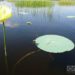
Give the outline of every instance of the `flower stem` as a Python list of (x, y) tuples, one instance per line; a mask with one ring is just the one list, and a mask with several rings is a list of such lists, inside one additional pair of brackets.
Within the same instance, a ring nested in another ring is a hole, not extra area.
[(33, 51), (29, 52), (19, 59), (13, 67), (12, 70), (12, 75), (15, 75), (15, 71), (18, 64), (24, 60), (26, 58), (40, 51), (39, 48), (37, 51)]
[(6, 47), (6, 34), (5, 25), (3, 21), (3, 30), (4, 42), (4, 50), (5, 56), (7, 56)]
[(7, 55), (6, 46), (6, 31), (4, 21), (3, 23), (3, 30), (4, 42), (4, 53), (5, 63), (7, 75), (9, 75), (8, 72), (9, 74), (8, 65)]

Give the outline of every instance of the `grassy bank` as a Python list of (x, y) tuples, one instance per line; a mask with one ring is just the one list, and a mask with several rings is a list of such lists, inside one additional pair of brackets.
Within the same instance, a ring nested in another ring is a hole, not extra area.
[(21, 1), (17, 0), (19, 1), (9, 0), (8, 1), (15, 3), (16, 6), (21, 7), (25, 7), (23, 6), (28, 7), (40, 7), (51, 6), (52, 4), (53, 3), (49, 1), (51, 0), (30, 0), (26, 1), (28, 0)]
[(73, 0), (59, 0), (59, 5), (75, 5), (75, 1)]

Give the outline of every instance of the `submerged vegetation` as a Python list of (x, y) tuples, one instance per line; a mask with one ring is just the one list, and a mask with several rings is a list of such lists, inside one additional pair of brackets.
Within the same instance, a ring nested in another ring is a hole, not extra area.
[(40, 7), (51, 6), (52, 4), (51, 0), (20, 0), (22, 1), (18, 0), (20, 1), (8, 0), (9, 1), (15, 3), (16, 6), (21, 7), (25, 7), (23, 6), (28, 7)]

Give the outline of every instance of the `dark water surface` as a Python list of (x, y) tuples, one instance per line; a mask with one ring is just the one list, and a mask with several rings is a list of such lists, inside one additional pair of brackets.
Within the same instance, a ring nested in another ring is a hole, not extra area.
[[(34, 39), (42, 35), (52, 34), (61, 35), (66, 37), (70, 39), (75, 43), (75, 18), (67, 18), (67, 16), (75, 16), (75, 6), (60, 6), (56, 4), (57, 5), (55, 5), (51, 7), (33, 8), (16, 8), (15, 12), (12, 18), (5, 22), (6, 25), (7, 45), (8, 61), (10, 70), (10, 72), (13, 66), (16, 62), (19, 59), (24, 55), (29, 52), (34, 50), (38, 50), (33, 42)], [(59, 54), (52, 54), (52, 58), (50, 53), (47, 53), (43, 51), (41, 51), (30, 56), (25, 59), (20, 63), (16, 66), (15, 75), (68, 75), (67, 68), (66, 70), (67, 65), (75, 65), (75, 49), (72, 50), (72, 51)], [(4, 52), (3, 45), (3, 39), (2, 24), (0, 24), (0, 69), (1, 73), (0, 75), (6, 75), (5, 70), (4, 58), (3, 53)], [(27, 24), (27, 22), (31, 22), (33, 24)]]

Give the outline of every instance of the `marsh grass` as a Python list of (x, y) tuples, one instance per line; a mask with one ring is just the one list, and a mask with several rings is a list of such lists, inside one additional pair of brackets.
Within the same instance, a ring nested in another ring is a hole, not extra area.
[(39, 0), (35, 1), (37, 0), (24, 1), (19, 1), (7, 0), (12, 2), (15, 3), (16, 6), (21, 7), (40, 7), (51, 6), (52, 4), (53, 3), (49, 0)]
[(59, 5), (75, 5), (75, 1), (69, 0), (60, 0), (59, 3)]

